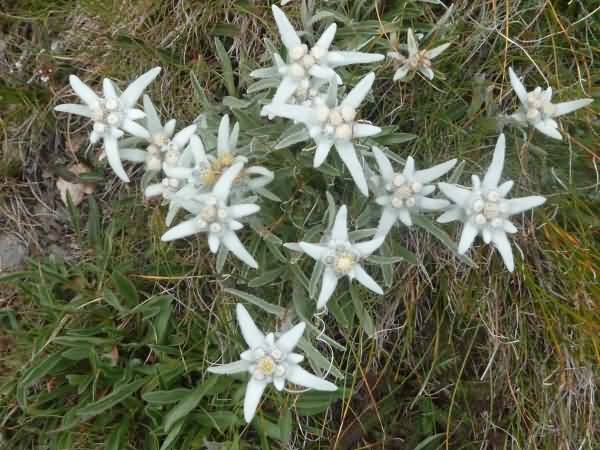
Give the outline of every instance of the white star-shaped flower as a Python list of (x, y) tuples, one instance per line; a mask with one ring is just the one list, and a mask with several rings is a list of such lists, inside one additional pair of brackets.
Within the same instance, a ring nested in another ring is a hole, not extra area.
[(510, 116), (520, 124), (533, 126), (542, 133), (550, 137), (558, 140), (562, 140), (562, 136), (558, 129), (558, 124), (555, 118), (569, 113), (593, 103), (593, 99), (588, 98), (559, 103), (555, 104), (551, 103), (552, 91), (551, 86), (544, 90), (538, 86), (532, 91), (528, 92), (511, 67), (509, 67), (509, 75), (511, 84), (515, 92), (521, 103), (519, 110)]
[(272, 383), (278, 391), (283, 390), (286, 381), (309, 388), (322, 391), (334, 391), (338, 389), (334, 384), (312, 374), (304, 369), (299, 365), (304, 359), (303, 355), (292, 352), (305, 331), (305, 322), (300, 323), (276, 338), (274, 333), (264, 334), (256, 325), (247, 311), (241, 304), (237, 304), (236, 310), (237, 320), (243, 337), (249, 348), (240, 355), (240, 360), (230, 363), (208, 368), (209, 372), (217, 374), (231, 374), (247, 372), (251, 375), (247, 385), (244, 402), (244, 419), (249, 423), (253, 418), (263, 393), (267, 386)]
[(471, 247), (477, 235), (481, 235), (486, 244), (492, 242), (499, 251), (508, 270), (512, 272), (514, 268), (514, 261), (510, 243), (506, 233), (516, 233), (517, 229), (509, 219), (509, 217), (538, 206), (544, 203), (546, 199), (540, 196), (533, 196), (511, 199), (505, 198), (513, 186), (513, 181), (500, 182), (505, 156), (505, 137), (502, 133), (498, 139), (493, 155), (492, 161), (482, 181), (476, 174), (472, 176), (473, 188), (469, 189), (446, 183), (439, 183), (440, 190), (456, 205), (441, 215), (437, 220), (440, 224), (458, 220), (464, 223), (458, 250), (460, 254), (464, 254)]
[(432, 64), (431, 60), (437, 57), (451, 45), (450, 43), (443, 44), (430, 50), (419, 50), (417, 41), (412, 29), (410, 27), (407, 32), (407, 42), (408, 58), (398, 52), (389, 52), (387, 56), (400, 62), (401, 66), (396, 71), (393, 78), (394, 81), (401, 81), (405, 80), (408, 74), (414, 72), (419, 72), (431, 81), (434, 77), (434, 73), (432, 69)]
[[(169, 177), (186, 181), (187, 185), (178, 193), (179, 197), (187, 197), (210, 190), (215, 184), (221, 175), (226, 169), (239, 162), (246, 164), (249, 159), (240, 155), (236, 155), (237, 145), (240, 130), (237, 122), (231, 130), (229, 116), (225, 115), (221, 120), (218, 131), (216, 155), (207, 153), (200, 138), (193, 137), (188, 148), (190, 155), (184, 155), (183, 164), (170, 167), (164, 167), (165, 174)], [(260, 189), (270, 183), (274, 178), (274, 173), (262, 166), (250, 166), (244, 168), (241, 174), (236, 179), (232, 187), (232, 193), (237, 197), (246, 192)], [(192, 163), (187, 165), (188, 156), (192, 157)]]
[(150, 98), (145, 94), (143, 98), (144, 111), (146, 118), (146, 125), (150, 138), (145, 140), (148, 144), (145, 151), (135, 148), (126, 148), (120, 149), (121, 159), (136, 162), (145, 162), (146, 170), (151, 171), (160, 171), (164, 163), (168, 167), (177, 165), (182, 152), (197, 129), (197, 125), (191, 125), (174, 134), (176, 124), (176, 120), (172, 119), (166, 122), (163, 127), (157, 111)]
[(330, 235), (324, 243), (315, 244), (302, 241), (296, 244), (285, 244), (289, 248), (295, 250), (299, 249), (315, 260), (322, 262), (325, 266), (320, 293), (317, 302), (317, 308), (324, 308), (331, 297), (340, 278), (347, 277), (351, 280), (355, 279), (365, 287), (378, 294), (383, 294), (383, 290), (360, 265), (361, 260), (369, 256), (383, 244), (384, 236), (376, 237), (368, 241), (353, 244), (349, 239), (347, 225), (347, 209), (344, 204), (338, 211)]
[(374, 146), (373, 151), (380, 173), (373, 181), (377, 191), (376, 203), (383, 206), (382, 215), (379, 222), (377, 234), (385, 236), (399, 219), (405, 226), (412, 226), (411, 215), (423, 211), (433, 211), (445, 208), (450, 204), (446, 199), (435, 199), (427, 197), (435, 191), (435, 185), (429, 184), (449, 171), (456, 165), (457, 160), (453, 159), (425, 170), (415, 170), (415, 163), (413, 158), (409, 156), (406, 161), (403, 173), (395, 172), (387, 156), (379, 149)]
[(252, 203), (244, 203), (228, 205), (229, 197), (233, 183), (243, 168), (243, 162), (238, 162), (225, 171), (220, 177), (210, 193), (202, 194), (177, 204), (196, 216), (177, 225), (170, 229), (161, 237), (161, 241), (170, 241), (182, 238), (198, 233), (207, 233), (209, 248), (212, 253), (216, 253), (222, 244), (241, 260), (252, 268), (257, 268), (258, 264), (242, 244), (235, 232), (243, 228), (243, 224), (236, 220), (256, 213), (261, 208), (257, 205)]
[(313, 107), (296, 105), (278, 104), (267, 105), (265, 109), (267, 113), (275, 116), (284, 117), (304, 124), (317, 146), (313, 163), (314, 167), (318, 167), (324, 162), (333, 146), (349, 171), (354, 181), (362, 194), (368, 196), (368, 188), (363, 167), (357, 156), (353, 140), (360, 138), (374, 136), (382, 131), (379, 127), (356, 120), (357, 110), (371, 88), (375, 78), (374, 73), (369, 73), (349, 92), (344, 100), (338, 105), (336, 99), (332, 104), (324, 101)]
[[(277, 71), (282, 80), (272, 100), (273, 104), (286, 103), (295, 94), (308, 92), (313, 87), (312, 78), (329, 81), (334, 79), (338, 84), (342, 84), (342, 80), (334, 69), (338, 67), (349, 65), (371, 63), (383, 60), (383, 55), (351, 51), (340, 51), (330, 50), (337, 28), (335, 23), (330, 25), (323, 33), (312, 48), (303, 43), (283, 11), (273, 4), (272, 10), (282, 41), (287, 50), (288, 59), (286, 63), (281, 64), (276, 61)], [(266, 75), (270, 77), (272, 72), (261, 69), (250, 74), (255, 77), (260, 78)]]
[(106, 156), (110, 166), (118, 177), (127, 183), (129, 179), (122, 165), (118, 142), (125, 132), (137, 137), (148, 140), (151, 136), (146, 129), (135, 121), (145, 117), (144, 112), (134, 108), (139, 98), (148, 85), (160, 74), (161, 67), (157, 67), (140, 76), (133, 82), (119, 96), (111, 80), (104, 78), (103, 83), (103, 96), (99, 96), (90, 88), (74, 75), (69, 76), (70, 85), (85, 104), (64, 104), (56, 106), (54, 110), (83, 116), (93, 120), (93, 130), (90, 135), (90, 142), (95, 143), (102, 139)]

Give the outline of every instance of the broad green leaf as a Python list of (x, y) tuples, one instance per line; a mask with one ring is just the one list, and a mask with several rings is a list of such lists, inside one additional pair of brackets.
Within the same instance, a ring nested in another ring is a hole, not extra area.
[(223, 291), (248, 302), (260, 308), (266, 312), (281, 317), (283, 317), (285, 313), (285, 309), (278, 305), (272, 304), (260, 298), (248, 293), (231, 288), (227, 288)]
[(112, 392), (104, 397), (77, 410), (77, 415), (87, 420), (100, 414), (112, 408), (131, 396), (141, 388), (148, 380), (144, 378), (129, 383), (118, 385)]
[(451, 239), (446, 232), (437, 226), (427, 218), (420, 216), (413, 217), (413, 222), (435, 237), (450, 250), (451, 250), (458, 259), (472, 267), (477, 267), (476, 263), (469, 257), (458, 253), (458, 245), (453, 241)]
[(217, 38), (215, 38), (215, 44), (217, 55), (222, 64), (223, 72), (223, 77), (226, 89), (229, 95), (233, 97), (237, 97), (237, 92), (234, 79), (232, 66), (230, 58), (221, 41)]
[(147, 392), (142, 395), (142, 399), (148, 403), (156, 405), (165, 405), (170, 404), (177, 403), (185, 398), (190, 395), (191, 391), (190, 389), (182, 388), (178, 388), (172, 390)]
[(365, 332), (369, 337), (373, 337), (375, 333), (375, 327), (373, 319), (369, 312), (365, 308), (362, 300), (358, 292), (358, 288), (352, 283), (350, 287), (350, 292), (355, 311), (356, 314)]
[(192, 411), (198, 404), (203, 397), (210, 391), (217, 381), (217, 377), (210, 377), (190, 393), (188, 397), (179, 402), (174, 408), (169, 411), (165, 417), (163, 427), (165, 432), (169, 432), (174, 425)]

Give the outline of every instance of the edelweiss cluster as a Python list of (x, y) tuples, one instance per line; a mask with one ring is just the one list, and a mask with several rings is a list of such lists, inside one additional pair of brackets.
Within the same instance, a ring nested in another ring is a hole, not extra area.
[[(285, 59), (278, 53), (273, 54), (274, 67), (256, 69), (251, 75), (262, 80), (261, 88), (276, 87), (275, 95), (262, 109), (263, 116), (286, 118), (302, 125), (314, 143), (313, 167), (323, 165), (333, 147), (360, 191), (366, 197), (371, 189), (380, 213), (376, 231), (356, 230), (367, 239), (356, 243), (349, 232), (347, 206), (340, 206), (329, 231), (316, 243), (302, 241), (284, 244), (289, 249), (307, 254), (322, 270), (321, 290), (316, 301), (317, 309), (325, 308), (342, 278), (355, 280), (376, 294), (383, 295), (383, 289), (363, 268), (366, 259), (380, 248), (396, 223), (411, 227), (416, 216), (430, 212), (440, 212), (437, 222), (461, 221), (463, 225), (457, 252), (465, 254), (478, 235), (497, 249), (510, 272), (515, 266), (508, 235), (518, 232), (510, 217), (545, 203), (544, 196), (507, 199), (514, 182), (501, 180), (506, 150), (506, 137), (500, 133), (488, 170), (482, 178), (472, 175), (472, 188), (436, 181), (457, 166), (456, 158), (418, 171), (414, 158), (408, 156), (401, 171), (393, 167), (389, 151), (361, 141), (381, 133), (381, 128), (359, 118), (359, 108), (369, 93), (375, 80), (374, 72), (367, 73), (342, 99), (338, 98), (338, 85), (344, 83), (336, 69), (344, 65), (372, 63), (383, 60), (383, 55), (332, 49), (337, 27), (332, 23), (311, 47), (303, 42), (283, 12), (273, 5), (273, 13), (286, 53)], [(187, 211), (188, 217), (165, 233), (161, 240), (169, 241), (200, 233), (206, 233), (210, 251), (215, 254), (222, 245), (252, 268), (259, 266), (235, 233), (244, 227), (243, 220), (259, 211), (257, 200), (275, 175), (263, 166), (250, 164), (250, 157), (239, 152), (240, 128), (237, 123), (232, 126), (227, 114), (220, 119), (214, 148), (206, 148), (195, 123), (176, 132), (175, 119), (163, 123), (149, 96), (143, 96), (143, 111), (136, 106), (145, 89), (159, 74), (161, 68), (155, 68), (142, 75), (120, 94), (111, 80), (104, 79), (102, 96), (97, 94), (72, 74), (69, 84), (84, 103), (58, 105), (55, 110), (84, 116), (92, 121), (91, 143), (102, 142), (108, 163), (120, 179), (130, 181), (121, 161), (144, 163), (147, 174), (161, 179), (145, 188), (146, 197), (161, 197), (168, 206), (166, 222), (169, 227), (180, 210)], [(286, 381), (309, 388), (328, 391), (337, 389), (333, 384), (302, 369), (303, 356), (293, 352), (306, 329), (303, 322), (280, 334), (262, 334), (243, 306), (237, 304), (237, 320), (249, 349), (241, 353), (239, 361), (209, 368), (210, 372), (221, 374), (250, 373), (244, 403), (244, 418), (250, 423), (265, 389), (271, 383), (281, 392)], [(522, 107), (510, 116), (518, 125), (531, 125), (551, 138), (562, 139), (555, 118), (588, 105), (591, 99), (551, 104), (552, 89), (527, 91), (511, 67), (508, 75)], [(451, 44), (447, 43), (429, 50), (420, 50), (413, 29), (408, 29), (408, 57), (392, 51), (388, 56), (400, 62), (393, 80), (408, 80), (417, 71), (430, 80), (434, 77), (432, 61)], [(433, 198), (436, 188), (448, 199)], [(377, 169), (368, 161), (372, 156)]]

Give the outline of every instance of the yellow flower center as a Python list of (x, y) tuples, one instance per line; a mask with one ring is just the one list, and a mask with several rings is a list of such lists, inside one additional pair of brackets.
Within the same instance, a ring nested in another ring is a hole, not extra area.
[[(224, 171), (234, 164), (234, 157), (231, 153), (227, 152), (218, 158), (211, 162), (211, 166), (204, 172), (200, 176), (200, 180), (204, 186), (211, 186), (215, 184), (218, 180)], [(237, 176), (235, 182), (240, 182), (241, 176)]]
[(272, 358), (268, 356), (265, 356), (259, 360), (257, 366), (257, 370), (259, 371), (263, 374), (268, 376), (273, 374), (275, 370), (275, 364)]
[(339, 273), (346, 273), (350, 271), (353, 267), (356, 262), (356, 258), (351, 255), (346, 254), (336, 257), (335, 264), (335, 271)]

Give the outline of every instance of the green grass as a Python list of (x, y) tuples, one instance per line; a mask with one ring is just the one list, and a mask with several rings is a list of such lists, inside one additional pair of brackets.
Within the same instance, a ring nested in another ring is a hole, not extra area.
[[(300, 144), (283, 150), (273, 149), (285, 125), (255, 118), (264, 94), (246, 98), (250, 71), (269, 62), (262, 37), (278, 41), (267, 1), (215, 0), (191, 1), (0, 0), (0, 231), (16, 233), (29, 243), (31, 257), (23, 271), (2, 275), (0, 301), (0, 449), (200, 449), (219, 441), (224, 449), (320, 448), (325, 449), (599, 449), (598, 386), (600, 352), (599, 152), (598, 103), (560, 120), (566, 135), (563, 143), (508, 127), (505, 177), (515, 179), (515, 195), (545, 194), (546, 205), (523, 216), (515, 242), (516, 272), (507, 274), (498, 255), (482, 244), (469, 253), (477, 268), (460, 261), (443, 243), (420, 228), (395, 228), (386, 254), (405, 256), (400, 264), (368, 267), (387, 288), (382, 298), (342, 282), (324, 319), (327, 336), (336, 342), (330, 379), (342, 388), (336, 393), (281, 394), (269, 389), (253, 424), (244, 425), (241, 410), (245, 377), (212, 377), (205, 370), (213, 362), (234, 360), (244, 348), (233, 314), (235, 302), (244, 301), (263, 328), (279, 329), (306, 317), (314, 324), (307, 336), (311, 346), (303, 349), (314, 371), (327, 371), (332, 350), (316, 337), (322, 325), (314, 314), (312, 263), (306, 257), (287, 262), (291, 254), (278, 244), (321, 234), (326, 224), (329, 191), (337, 204), (347, 203), (354, 227), (373, 227), (377, 218), (335, 157), (320, 172), (311, 167), (311, 156)], [(386, 129), (387, 134), (374, 140), (402, 158), (411, 155), (424, 165), (456, 157), (465, 162), (462, 183), (487, 166), (497, 134), (495, 115), (517, 107), (506, 73), (510, 64), (525, 76), (528, 89), (546, 83), (530, 61), (534, 60), (555, 90), (556, 101), (599, 95), (600, 15), (595, 1), (478, 0), (457, 2), (451, 20), (433, 34), (430, 45), (451, 41), (454, 45), (435, 62), (438, 74), (431, 84), (420, 79), (401, 85), (392, 82), (393, 67), (389, 61), (375, 68), (378, 79), (361, 115)], [(87, 143), (85, 121), (51, 112), (54, 105), (72, 99), (66, 76), (74, 72), (96, 87), (105, 75), (124, 83), (157, 64), (165, 70), (148, 91), (165, 116), (175, 116), (183, 126), (204, 112), (213, 131), (219, 115), (228, 112), (241, 122), (244, 145), (255, 147), (255, 159), (276, 172), (276, 181), (268, 187), (284, 201), (262, 201), (262, 211), (242, 236), (261, 266), (256, 272), (228, 257), (221, 273), (203, 238), (172, 244), (160, 243), (165, 207), (143, 200), (139, 179), (126, 186), (116, 181)], [(444, 13), (443, 7), (408, 0), (370, 1), (316, 2), (335, 15), (339, 28), (335, 46), (345, 49), (369, 41), (368, 51), (386, 53), (393, 38), (403, 43), (409, 26), (426, 33)], [(55, 179), (75, 160), (94, 165), (98, 190), (77, 208), (64, 208), (55, 186)], [(272, 315), (232, 293), (234, 288), (271, 304)], [(349, 87), (370, 69), (358, 66), (342, 71)], [(253, 101), (247, 106), (230, 108), (221, 103), (226, 95)], [(233, 63), (229, 73), (214, 44), (218, 36)], [(298, 0), (285, 8), (298, 25), (301, 17)], [(456, 241), (459, 228), (451, 224), (443, 229)], [(35, 75), (39, 69), (52, 72), (46, 84)], [(333, 19), (326, 14), (314, 27), (317, 32)], [(399, 144), (397, 133), (414, 134), (416, 138)], [(194, 85), (191, 73), (198, 79), (202, 94)]]

